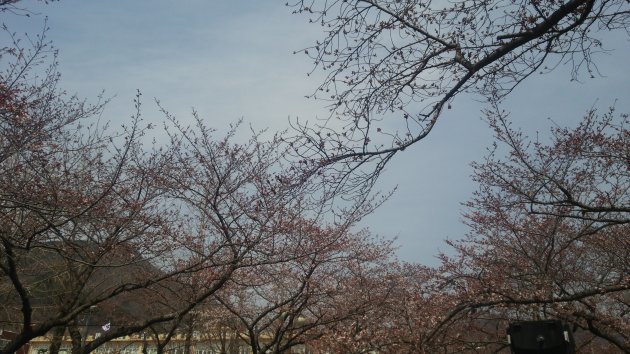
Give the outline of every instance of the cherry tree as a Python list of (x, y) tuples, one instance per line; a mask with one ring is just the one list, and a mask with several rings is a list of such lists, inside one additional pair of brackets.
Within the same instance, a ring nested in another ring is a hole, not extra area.
[(18, 337), (2, 350), (11, 352), (32, 338), (55, 328), (74, 323), (94, 305), (120, 293), (132, 290), (119, 283), (104, 287), (98, 284), (108, 276), (108, 269), (136, 263), (148, 254), (159, 254), (162, 246), (157, 235), (168, 235), (168, 213), (160, 214), (159, 190), (154, 187), (155, 168), (164, 162), (159, 154), (139, 150), (139, 140), (145, 132), (138, 113), (131, 118), (128, 125), (118, 132), (113, 132), (93, 118), (102, 112), (105, 100), (91, 105), (58, 89), (59, 75), (56, 69), (55, 51), (45, 39), (46, 30), (23, 41), (5, 27), (3, 37), (10, 45), (2, 49), (2, 70), (0, 74), (0, 194), (1, 242), (0, 263), (3, 305), (3, 320), (18, 331)]
[(445, 291), (457, 300), (435, 333), (451, 343), (466, 337), (461, 323), (474, 323), (488, 332), (474, 344), (486, 348), (501, 348), (498, 332), (502, 334), (508, 321), (553, 318), (567, 321), (573, 328), (579, 349), (596, 348), (603, 352), (628, 352), (630, 278), (628, 278), (629, 263), (628, 214), (630, 180), (628, 172), (630, 152), (628, 116), (611, 111), (601, 114), (591, 110), (576, 128), (554, 128), (549, 142), (528, 139), (523, 133), (510, 127), (506, 112), (496, 107), (489, 114), (490, 123), (495, 130), (498, 143), (484, 162), (475, 164), (475, 179), (480, 186), (473, 199), (467, 203), (469, 210), (466, 216), (471, 232), (463, 241), (451, 242), (458, 254), (453, 257), (443, 256), (442, 279)]
[(304, 219), (290, 228), (286, 239), (276, 238), (273, 246), (283, 248), (279, 255), (285, 259), (280, 262), (242, 269), (230, 280), (232, 284), (217, 295), (218, 301), (230, 311), (236, 320), (234, 329), (241, 332), (243, 340), (248, 343), (253, 353), (282, 353), (297, 346), (311, 346), (330, 333), (332, 329), (354, 318), (363, 316), (367, 308), (380, 305), (372, 298), (353, 297), (352, 286), (360, 277), (391, 256), (390, 244), (377, 240), (371, 241), (367, 232), (353, 233), (349, 231), (347, 225), (320, 227)]
[(344, 283), (346, 294), (341, 300), (342, 306), (353, 306), (356, 302), (365, 304), (358, 310), (357, 314), (330, 328), (312, 347), (334, 353), (366, 353), (373, 352), (396, 353), (423, 353), (422, 347), (417, 339), (422, 337), (428, 327), (426, 322), (430, 317), (425, 315), (431, 311), (426, 306), (426, 282), (429, 269), (418, 265), (405, 265), (392, 261), (360, 272)]
[(459, 352), (482, 353), (507, 351), (506, 330), (509, 322), (517, 320), (560, 319), (568, 323), (573, 331), (579, 352), (595, 351), (605, 353), (628, 352), (628, 320), (630, 295), (628, 221), (629, 159), (628, 116), (610, 111), (600, 114), (595, 111), (588, 112), (576, 128), (554, 128), (549, 138), (533, 140), (510, 126), (506, 112), (495, 106), (488, 114), (490, 124), (495, 130), (497, 140), (486, 159), (476, 164), (474, 178), (480, 188), (467, 204), (466, 222), (472, 230), (463, 240), (447, 242), (453, 247), (453, 253), (441, 255), (442, 265), (434, 268), (411, 265), (392, 264), (374, 274), (365, 290), (376, 297), (380, 292), (380, 306), (371, 308), (363, 320), (336, 327), (329, 335), (321, 339), (321, 348), (333, 348), (333, 352), (358, 353), (377, 351), (392, 353), (444, 353)]
[(571, 66), (572, 77), (597, 75), (596, 54), (605, 48), (605, 34), (612, 31), (627, 32), (629, 7), (625, 0), (523, 1), (485, 1), (355, 0), (301, 0), (288, 3), (295, 12), (308, 16), (309, 22), (322, 26), (323, 38), (301, 51), (314, 61), (315, 69), (325, 71), (327, 76), (311, 96), (329, 103), (331, 114), (323, 123), (297, 123), (296, 154), (312, 162), (311, 171), (329, 170), (339, 172), (334, 182), (346, 188), (347, 192), (360, 194), (362, 188), (371, 185), (382, 169), (395, 154), (425, 138), (431, 131), (442, 114), (460, 94), (467, 92), (487, 97), (507, 95), (521, 82), (535, 73), (547, 73), (567, 63)]
[[(285, 166), (287, 158), (283, 142), (276, 135), (265, 139), (264, 132), (252, 133), (250, 140), (236, 142), (236, 125), (222, 137), (195, 115), (194, 126), (182, 124), (164, 110), (164, 131), (156, 132), (141, 118), (140, 93), (136, 98), (134, 112), (126, 125), (116, 130), (99, 119), (108, 100), (103, 99), (92, 105), (59, 89), (60, 77), (56, 67), (56, 53), (43, 32), (24, 41), (6, 28), (3, 33), (10, 46), (2, 49), (0, 60), (0, 273), (1, 325), (15, 330), (18, 334), (0, 353), (10, 353), (37, 336), (56, 333), (51, 350), (59, 350), (59, 338), (66, 330), (72, 335), (72, 353), (87, 353), (120, 336), (156, 331), (174, 333), (183, 329), (240, 270), (273, 265), (294, 260), (301, 246), (295, 243), (290, 253), (285, 244), (301, 222), (346, 230), (376, 206), (369, 203), (347, 210), (336, 207), (331, 215), (331, 204), (311, 196), (312, 185), (302, 178), (299, 171)], [(108, 320), (111, 329), (96, 338), (86, 329), (90, 320)], [(163, 146), (147, 143), (152, 133), (167, 138)], [(14, 2), (1, 3), (2, 14), (14, 13)]]

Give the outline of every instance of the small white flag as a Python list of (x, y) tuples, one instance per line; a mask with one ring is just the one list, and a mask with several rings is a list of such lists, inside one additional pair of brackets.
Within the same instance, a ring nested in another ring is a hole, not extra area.
[(111, 325), (109, 322), (104, 325), (102, 327), (103, 330), (106, 331), (110, 330)]

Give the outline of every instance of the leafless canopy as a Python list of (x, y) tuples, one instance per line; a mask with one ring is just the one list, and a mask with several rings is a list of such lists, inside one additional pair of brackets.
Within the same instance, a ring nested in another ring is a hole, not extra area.
[[(325, 37), (302, 51), (314, 60), (315, 68), (327, 71), (327, 75), (312, 97), (330, 102), (331, 115), (325, 122), (316, 125), (296, 124), (299, 134), (296, 154), (315, 162), (316, 168), (333, 165), (343, 172), (337, 181), (343, 185), (370, 182), (392, 156), (427, 136), (446, 107), (461, 93), (466, 92), (501, 98), (508, 94), (523, 80), (535, 73), (547, 73), (562, 64), (571, 65), (574, 79), (580, 74), (594, 75), (598, 72), (592, 55), (605, 50), (600, 38), (602, 33), (615, 30), (628, 31), (629, 2), (622, 0), (540, 0), (530, 1), (508, 0), (465, 0), (447, 1), (403, 0), (338, 0), (330, 1), (305, 0), (290, 4), (297, 13), (305, 13), (311, 22), (321, 24)], [(370, 165), (363, 177), (356, 173), (358, 167)]]

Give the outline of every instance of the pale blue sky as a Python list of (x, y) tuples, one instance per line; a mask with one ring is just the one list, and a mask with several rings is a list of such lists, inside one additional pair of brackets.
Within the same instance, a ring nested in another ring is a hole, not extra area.
[[(311, 119), (328, 114), (323, 103), (304, 99), (317, 87), (318, 75), (307, 77), (312, 64), (305, 55), (292, 55), (293, 51), (306, 47), (322, 34), (318, 25), (308, 25), (306, 17), (291, 14), (282, 1), (258, 0), (187, 0), (183, 1), (147, 0), (111, 0), (105, 1), (63, 0), (46, 6), (32, 0), (24, 0), (23, 5), (38, 13), (29, 19), (2, 18), (17, 32), (41, 30), (44, 15), (48, 16), (49, 37), (60, 51), (59, 59), (63, 87), (84, 97), (93, 98), (104, 89), (107, 96), (116, 96), (103, 116), (116, 124), (124, 122), (133, 112), (132, 102), (136, 88), (143, 92), (145, 119), (158, 121), (162, 119), (151, 102), (154, 97), (181, 119), (189, 117), (192, 106), (213, 126), (219, 129), (241, 117), (258, 128), (284, 129), (289, 118)], [(387, 191), (398, 184), (398, 192), (377, 212), (364, 220), (363, 225), (384, 237), (398, 237), (399, 255), (403, 260), (433, 263), (438, 249), (446, 250), (442, 240), (459, 238), (467, 231), (460, 221), (461, 204), (470, 196), (475, 187), (470, 181), (470, 162), (482, 158), (491, 142), (491, 134), (481, 119), (480, 105), (471, 96), (460, 96), (446, 113), (428, 138), (398, 156), (388, 167), (380, 182), (381, 188)], [(615, 102), (620, 111), (630, 112), (630, 48), (626, 35), (618, 34), (604, 37), (604, 46), (616, 50), (597, 59), (601, 73), (605, 76), (572, 83), (567, 68), (561, 68), (551, 75), (530, 78), (512, 94), (505, 107), (512, 112), (515, 123), (530, 132), (547, 132), (550, 125), (549, 117), (559, 124), (576, 122), (592, 105), (604, 109)]]

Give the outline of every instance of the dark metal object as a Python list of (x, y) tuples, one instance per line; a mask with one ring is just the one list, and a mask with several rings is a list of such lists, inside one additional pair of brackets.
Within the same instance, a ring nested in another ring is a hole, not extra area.
[(543, 320), (541, 321), (522, 321), (510, 323), (507, 332), (510, 345), (513, 354), (575, 354), (575, 344), (573, 339), (572, 332), (566, 324), (558, 320)]

